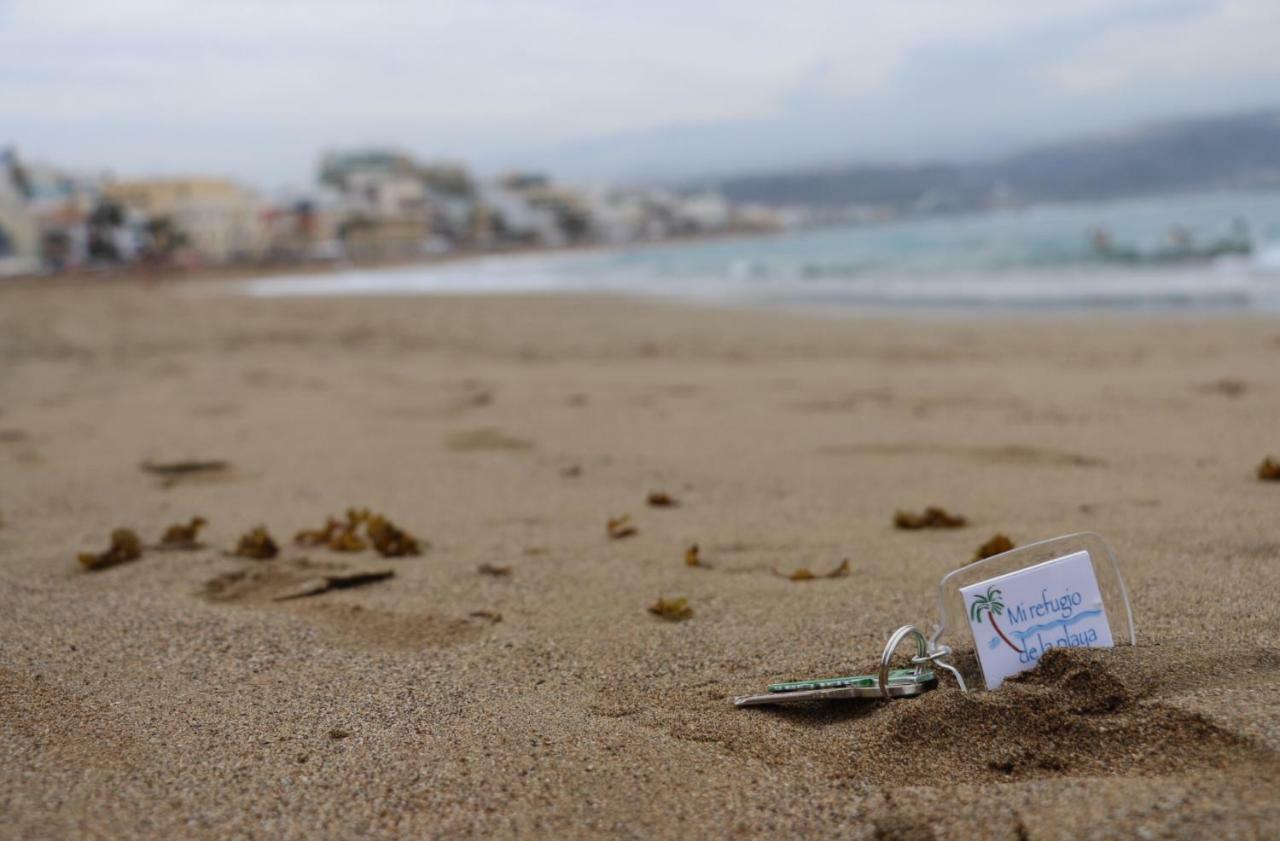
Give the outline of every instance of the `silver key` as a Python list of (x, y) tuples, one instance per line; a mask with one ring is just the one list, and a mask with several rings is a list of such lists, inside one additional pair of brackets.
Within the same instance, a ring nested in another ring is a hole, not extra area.
[(764, 694), (734, 697), (735, 706), (779, 705), (815, 701), (855, 699), (874, 699), (888, 697), (907, 697), (921, 694), (937, 686), (937, 676), (930, 670), (903, 669), (890, 671), (885, 692), (880, 687), (878, 675), (869, 675), (790, 682), (770, 685)]
[[(953, 668), (936, 657), (943, 653), (941, 649), (931, 655), (927, 640), (916, 626), (907, 625), (899, 628), (891, 635), (881, 656), (880, 669), (878, 674), (784, 682), (770, 685), (766, 694), (735, 697), (734, 704), (738, 707), (798, 703), (811, 701), (910, 697), (918, 695), (937, 687), (937, 676), (931, 667), (935, 662), (954, 673)], [(892, 670), (890, 664), (898, 645), (908, 637), (916, 641), (916, 654), (912, 659), (915, 668)]]

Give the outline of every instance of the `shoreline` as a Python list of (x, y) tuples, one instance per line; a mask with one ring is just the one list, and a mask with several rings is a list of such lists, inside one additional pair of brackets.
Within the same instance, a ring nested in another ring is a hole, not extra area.
[(24, 274), (0, 278), (0, 287), (50, 283), (72, 286), (108, 283), (165, 285), (178, 283), (236, 281), (283, 278), (312, 275), (321, 276), (346, 272), (390, 270), (420, 267), (425, 269), (477, 262), (493, 258), (558, 257), (651, 249), (709, 242), (761, 239), (780, 235), (778, 231), (733, 231), (716, 234), (704, 234), (675, 237), (657, 241), (626, 243), (590, 243), (551, 247), (518, 247), (496, 250), (462, 250), (439, 255), (425, 255), (420, 257), (323, 261), (304, 263), (159, 268), (151, 269), (141, 266), (104, 269), (81, 269), (43, 274)]

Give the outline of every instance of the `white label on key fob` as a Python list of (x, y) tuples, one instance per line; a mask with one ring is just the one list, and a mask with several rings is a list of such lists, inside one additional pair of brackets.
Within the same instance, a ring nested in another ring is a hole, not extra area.
[(1113, 647), (1112, 636), (1090, 555), (1087, 551), (1080, 551), (960, 588), (987, 688), (994, 690), (1009, 676), (1034, 667), (1045, 651), (1059, 647)]

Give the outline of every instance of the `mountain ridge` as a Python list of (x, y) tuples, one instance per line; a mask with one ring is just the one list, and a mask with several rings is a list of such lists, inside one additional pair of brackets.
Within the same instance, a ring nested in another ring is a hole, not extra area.
[(705, 179), (691, 186), (717, 189), (732, 201), (828, 208), (867, 206), (899, 211), (965, 209), (1024, 202), (1092, 200), (1215, 188), (1280, 186), (1280, 110), (1275, 108), (1221, 116), (1162, 121), (1122, 132), (1087, 137), (1034, 147), (986, 162), (855, 163)]

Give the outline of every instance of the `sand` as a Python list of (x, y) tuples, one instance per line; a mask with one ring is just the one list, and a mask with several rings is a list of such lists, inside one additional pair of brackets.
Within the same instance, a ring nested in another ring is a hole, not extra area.
[[(0, 288), (0, 836), (246, 838), (504, 836), (954, 838), (1277, 837), (1280, 825), (1280, 486), (1252, 473), (1267, 451), (1280, 455), (1280, 322), (1222, 317), (869, 318), (731, 311), (611, 298), (515, 297), (257, 301), (217, 295), (213, 287), (29, 283)], [(775, 680), (868, 670), (893, 627), (935, 620), (937, 580), (999, 530), (1021, 543), (1086, 529), (1104, 535), (1117, 553), (1133, 599), (1139, 646), (1064, 653), (995, 693), (963, 695), (950, 684), (917, 699), (788, 709), (735, 710), (729, 700)], [(291, 546), (291, 535), (353, 505), (373, 507), (431, 544), (422, 557), (393, 559)], [(204, 550), (156, 553), (98, 573), (80, 570), (75, 553), (105, 548), (111, 528), (129, 525), (152, 543), (169, 523), (205, 516)], [(274, 602), (279, 589), (328, 570), (394, 569), (394, 578), (310, 597)], [(940, 504), (971, 518), (964, 529), (908, 532), (892, 528), (894, 509)], [(138, 469), (142, 461), (227, 459), (230, 469), (171, 482)], [(284, 548), (273, 562), (226, 557), (243, 531), (264, 523)], [(692, 618), (668, 623), (645, 610), (659, 597), (688, 597)], [(795, 582), (783, 576), (800, 566), (823, 572), (847, 558), (848, 577)], [(604, 522), (626, 513), (639, 533), (610, 541)], [(648, 508), (650, 491), (672, 494), (678, 507)], [(711, 569), (683, 564), (691, 542)], [(508, 576), (480, 574), (480, 564), (512, 567)]]

